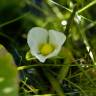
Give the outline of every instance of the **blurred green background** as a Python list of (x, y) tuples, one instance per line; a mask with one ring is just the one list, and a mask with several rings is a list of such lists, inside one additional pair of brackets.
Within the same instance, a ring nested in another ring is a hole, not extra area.
[[(15, 86), (19, 85), (18, 90), (18, 95), (15, 91), (13, 96), (26, 96), (43, 96), (42, 94), (46, 94), (44, 96), (95, 96), (96, 92), (96, 37), (96, 0), (41, 0), (0, 0), (0, 44), (2, 44), (10, 54), (13, 58), (15, 63), (13, 69), (13, 65), (11, 69), (7, 66), (5, 65), (9, 64), (11, 67), (10, 59), (9, 59), (4, 55), (5, 53), (0, 54), (0, 68), (6, 71), (4, 72), (6, 73), (8, 69), (10, 73), (10, 70), (18, 72), (18, 77), (20, 78), (19, 83)], [(42, 64), (37, 60), (32, 58), (35, 58), (30, 55), (30, 53), (29, 48), (27, 44), (27, 34), (29, 30), (33, 27), (37, 27), (35, 26), (46, 28), (47, 30), (52, 29), (63, 32), (66, 35), (67, 39), (59, 55), (55, 58), (48, 60), (43, 64)], [(8, 78), (9, 81), (12, 80), (11, 78), (15, 77), (15, 80), (18, 81), (18, 79), (14, 73), (12, 77)], [(4, 71), (0, 70), (0, 77), (3, 75)], [(5, 85), (1, 87), (1, 84), (0, 87), (0, 92), (1, 94), (1, 90)], [(2, 59), (1, 55), (3, 55)], [(10, 74), (6, 75), (10, 76)], [(12, 95), (7, 95), (10, 96)]]

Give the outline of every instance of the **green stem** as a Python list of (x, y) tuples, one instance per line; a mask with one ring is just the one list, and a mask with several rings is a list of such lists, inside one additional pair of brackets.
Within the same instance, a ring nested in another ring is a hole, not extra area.
[(48, 0), (50, 4), (51, 3), (52, 3), (60, 7), (65, 9), (70, 12), (72, 12), (72, 10), (64, 6), (59, 4), (60, 3), (56, 3), (56, 2), (52, 0)]
[(30, 13), (28, 12), (24, 14), (23, 15), (11, 20), (3, 23), (4, 24), (0, 24), (0, 28), (3, 27), (4, 27), (4, 26), (17, 21), (18, 20), (22, 19), (24, 17)]
[(77, 11), (78, 14), (84, 11), (89, 8), (95, 4), (96, 4), (96, 0), (95, 0), (91, 2), (90, 3), (81, 9)]
[[(96, 62), (94, 58), (93, 53), (91, 49), (90, 44), (89, 44), (85, 33), (84, 30), (81, 30), (80, 32), (84, 43), (86, 47), (86, 49), (94, 65), (95, 66), (96, 66)], [(79, 29), (79, 26), (78, 27)]]
[(72, 13), (69, 19), (65, 30), (65, 34), (68, 34), (71, 27), (71, 25), (73, 22), (77, 9), (77, 5), (75, 5)]
[(57, 94), (59, 96), (65, 96), (63, 89), (62, 89), (59, 81), (49, 72), (48, 73), (49, 69), (48, 70), (44, 68), (43, 70), (45, 75), (48, 79), (50, 83), (53, 88), (54, 92), (55, 90)]
[[(33, 64), (35, 65), (22, 66), (17, 67), (17, 69), (18, 71), (26, 69), (30, 69), (34, 67), (63, 67), (68, 66), (68, 63), (67, 65), (65, 64), (55, 64), (57, 65), (51, 64)], [(82, 66), (78, 64), (79, 65), (69, 65), (69, 66), (73, 67), (71, 66), (80, 66), (78, 67)], [(88, 64), (89, 67), (93, 67), (95, 65), (90, 65)]]
[(64, 66), (66, 65), (57, 64), (59, 65), (49, 64), (34, 64), (34, 65), (22, 66), (17, 67), (17, 69), (18, 71), (26, 69), (30, 69), (34, 67), (59, 67)]
[(84, 96), (88, 96), (84, 90), (79, 86), (76, 84), (65, 78), (63, 78), (67, 81), (72, 85), (80, 90), (84, 95)]
[(20, 81), (32, 92), (36, 94), (38, 93), (39, 89), (34, 88), (32, 85), (30, 87), (27, 83), (26, 85), (26, 81), (25, 83), (23, 80)]
[(33, 3), (31, 3), (33, 2), (29, 0), (25, 0), (25, 3), (29, 5), (30, 6), (34, 7), (35, 8), (39, 11), (41, 12), (46, 16), (48, 16), (48, 12), (43, 9), (37, 5)]
[[(49, 0), (50, 2), (66, 10), (71, 13), (72, 13), (72, 10), (56, 2), (52, 0)], [(92, 22), (93, 22), (93, 21), (81, 15), (78, 15), (83, 19), (87, 21)], [(76, 12), (77, 14), (81, 12)], [(79, 9), (79, 11), (80, 11), (80, 10)]]
[(87, 71), (86, 71), (81, 67), (79, 66), (80, 71), (81, 70), (88, 80), (88, 82), (89, 82), (95, 87), (96, 87), (94, 82), (93, 79), (91, 79), (90, 75), (88, 75)]

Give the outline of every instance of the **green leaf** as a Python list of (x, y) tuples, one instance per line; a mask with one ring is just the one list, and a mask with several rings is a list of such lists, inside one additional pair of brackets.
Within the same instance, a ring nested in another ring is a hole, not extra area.
[(27, 52), (25, 57), (27, 61), (33, 60), (36, 59), (34, 56), (33, 57), (30, 51)]
[(18, 83), (17, 85), (18, 79), (16, 67), (13, 60), (12, 56), (6, 51), (4, 47), (0, 45), (0, 96), (18, 96)]

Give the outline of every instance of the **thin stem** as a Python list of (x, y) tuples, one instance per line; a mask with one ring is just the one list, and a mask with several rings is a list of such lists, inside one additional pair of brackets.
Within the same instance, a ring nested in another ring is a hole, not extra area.
[(35, 95), (38, 91), (38, 89), (35, 89), (32, 85), (30, 86), (27, 84), (22, 80), (21, 81), (29, 90), (30, 88), (30, 91), (35, 93)]
[(95, 21), (92, 21), (92, 20), (81, 15), (79, 15), (82, 19), (87, 21), (91, 23)]
[(83, 30), (86, 31), (95, 26), (96, 26), (96, 21), (95, 21), (91, 23)]
[(29, 0), (25, 0), (26, 1), (24, 2), (30, 6), (34, 7), (35, 8), (39, 11), (42, 12), (45, 16), (49, 16), (48, 15), (47, 11), (44, 10), (40, 7), (33, 3), (31, 3), (33, 2)]
[(81, 9), (77, 11), (78, 14), (84, 11), (89, 8), (95, 4), (96, 4), (96, 0), (95, 0), (91, 2), (90, 3)]
[(59, 96), (65, 96), (65, 94), (59, 82), (47, 69), (43, 69), (45, 75), (48, 79), (51, 85), (58, 95)]
[[(65, 68), (65, 64), (57, 64), (59, 65), (55, 64), (57, 65), (51, 64), (33, 64), (35, 65), (22, 66), (17, 67), (17, 69), (18, 71), (26, 69), (30, 69), (36, 67), (63, 67), (64, 66)], [(69, 65), (72, 66), (80, 66), (81, 68), (81, 65), (77, 64), (79, 65)], [(95, 65), (89, 65), (89, 67), (93, 67)], [(67, 65), (68, 65), (68, 64), (67, 63)]]
[(80, 30), (83, 40), (83, 41), (86, 47), (86, 51), (87, 50), (92, 61), (95, 66), (96, 64), (92, 51), (87, 39), (87, 38), (84, 31), (82, 29), (82, 33)]
[(3, 23), (4, 24), (0, 24), (0, 28), (5, 26), (9, 24), (17, 21), (21, 19), (29, 14), (29, 12), (28, 12), (24, 14), (23, 15), (11, 20)]
[(60, 7), (65, 9), (70, 12), (72, 12), (72, 10), (62, 5), (59, 5), (61, 4), (54, 2), (56, 1), (50, 0), (48, 1)]
[[(50, 2), (62, 8), (67, 10), (68, 11), (72, 13), (72, 10), (56, 2), (52, 0), (49, 0)], [(92, 22), (93, 22), (93, 21), (81, 15), (78, 14), (81, 12), (76, 12), (81, 18), (87, 21)], [(80, 11), (80, 10), (79, 9), (79, 11)]]
[(76, 84), (65, 78), (64, 79), (70, 83), (72, 85), (79, 89), (84, 95), (84, 96), (88, 96), (84, 90), (79, 86)]
[(77, 9), (77, 5), (75, 5), (72, 13), (69, 19), (65, 30), (65, 34), (68, 34), (71, 27), (71, 25), (73, 22)]

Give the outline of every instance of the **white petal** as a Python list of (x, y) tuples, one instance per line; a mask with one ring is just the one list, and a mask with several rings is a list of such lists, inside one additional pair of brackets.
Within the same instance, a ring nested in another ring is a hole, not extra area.
[(54, 30), (49, 30), (49, 42), (53, 44), (54, 46), (54, 44), (58, 46), (62, 46), (66, 39), (66, 35), (65, 37), (64, 33), (59, 32)]
[[(63, 44), (66, 39), (66, 36), (62, 33), (57, 31), (51, 30), (49, 30), (49, 33), (47, 32), (48, 31), (42, 28), (36, 27), (34, 28), (33, 28), (29, 31), (28, 36), (28, 40), (27, 41), (30, 48), (30, 50), (33, 56), (34, 55), (40, 62), (44, 63), (42, 62), (45, 62), (46, 59), (57, 55), (59, 52)], [(53, 52), (46, 56), (43, 56), (43, 55), (39, 53), (39, 48), (38, 48), (40, 44), (46, 43), (47, 41), (48, 36), (49, 34), (49, 43), (50, 43), (56, 46), (55, 50)]]
[(49, 42), (54, 45), (55, 45), (56, 48), (55, 49), (53, 52), (46, 56), (46, 58), (49, 58), (57, 55), (60, 51), (64, 42), (65, 42), (66, 38), (66, 37), (63, 33), (53, 30), (49, 30)]
[(37, 47), (41, 46), (39, 45), (47, 42), (48, 33), (47, 30), (44, 29), (39, 27), (35, 27), (31, 29), (28, 34), (27, 41), (31, 51), (32, 55), (34, 55), (34, 54), (39, 52), (39, 48)]
[(35, 52), (35, 56), (40, 62), (44, 63), (47, 58), (45, 58), (47, 57), (40, 54), (36, 53)]
[(62, 47), (57, 47), (53, 52), (46, 56), (46, 59), (49, 58), (56, 56), (57, 56), (60, 51)]

